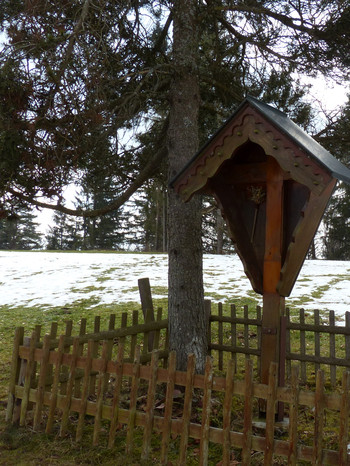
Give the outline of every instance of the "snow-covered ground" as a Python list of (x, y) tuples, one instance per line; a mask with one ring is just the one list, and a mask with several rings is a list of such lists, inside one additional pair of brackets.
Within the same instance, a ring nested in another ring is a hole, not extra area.
[[(69, 253), (0, 251), (1, 276), (0, 281), (1, 286), (0, 305), (19, 306), (34, 306), (38, 305), (55, 306), (64, 306), (78, 300), (94, 297), (101, 303), (118, 303), (130, 301), (139, 302), (137, 282), (139, 278), (150, 277), (154, 298), (167, 296), (167, 255), (161, 254)], [(305, 262), (291, 296), (287, 300), (287, 304), (294, 304), (311, 309), (334, 309), (338, 315), (344, 315), (345, 311), (350, 311), (350, 262), (316, 260)], [(245, 276), (239, 257), (230, 255), (224, 256), (204, 255), (204, 282), (206, 295), (215, 301), (225, 297), (229, 299), (247, 296), (253, 296), (249, 280)], [(259, 301), (261, 296), (254, 295)]]

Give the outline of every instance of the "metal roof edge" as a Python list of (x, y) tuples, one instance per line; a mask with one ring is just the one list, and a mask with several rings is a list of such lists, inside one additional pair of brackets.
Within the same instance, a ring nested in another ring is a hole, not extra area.
[(311, 136), (290, 119), (285, 113), (272, 106), (261, 101), (251, 96), (247, 96), (246, 100), (257, 110), (297, 145), (322, 165), (329, 171), (330, 171), (333, 177), (350, 184), (350, 169), (335, 157)]

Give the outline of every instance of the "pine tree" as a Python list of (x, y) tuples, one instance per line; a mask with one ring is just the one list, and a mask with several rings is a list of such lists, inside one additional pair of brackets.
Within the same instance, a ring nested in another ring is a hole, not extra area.
[(46, 249), (51, 250), (77, 250), (82, 249), (83, 245), (81, 230), (81, 220), (72, 219), (64, 213), (56, 212), (53, 217), (53, 226), (50, 226), (46, 237)]
[[(118, 210), (109, 211), (104, 215), (96, 217), (84, 217), (81, 226), (83, 240), (82, 249), (102, 249), (119, 250), (124, 249), (125, 245), (123, 221), (125, 216), (122, 207)], [(112, 201), (115, 196), (118, 189), (114, 184), (114, 180), (113, 176), (108, 175), (104, 177), (99, 174), (95, 174), (94, 170), (87, 171), (82, 184), (82, 188), (76, 200), (76, 208), (97, 210)]]
[[(324, 218), (323, 254), (326, 259), (346, 260), (350, 260), (350, 190), (349, 186), (343, 183), (339, 183), (336, 191), (331, 199)], [(329, 149), (333, 155), (337, 156), (343, 163), (349, 165), (350, 161), (350, 97), (336, 120), (331, 121), (327, 128), (320, 133), (319, 138), (323, 145)]]
[(39, 249), (41, 246), (41, 233), (38, 232), (39, 225), (36, 221), (36, 215), (28, 209), (22, 208), (15, 214), (7, 218), (0, 220), (0, 249), (9, 249), (26, 250)]
[(166, 208), (167, 194), (165, 188), (157, 181), (151, 181), (145, 186), (140, 194), (135, 198), (134, 205), (135, 206), (134, 219), (132, 226), (135, 232), (133, 243), (146, 252), (151, 251), (166, 252), (167, 248), (167, 221)]

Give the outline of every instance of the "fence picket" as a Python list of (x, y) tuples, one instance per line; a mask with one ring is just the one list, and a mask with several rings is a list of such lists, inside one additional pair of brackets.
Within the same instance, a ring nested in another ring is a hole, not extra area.
[(126, 453), (129, 454), (132, 450), (133, 438), (134, 426), (135, 428), (136, 411), (137, 395), (140, 379), (140, 347), (138, 344), (135, 351), (135, 357), (133, 367), (133, 372), (131, 386), (129, 408), (129, 415), (127, 431), (126, 446)]
[[(130, 357), (131, 361), (133, 361), (135, 356), (135, 351), (137, 343), (137, 334), (133, 334), (131, 337), (130, 348)], [(139, 321), (139, 312), (136, 310), (134, 310), (132, 316), (132, 324), (133, 326), (138, 325)]]
[(244, 412), (243, 436), (242, 455), (242, 464), (245, 466), (249, 466), (251, 462), (251, 453), (252, 433), (253, 405), (252, 407), (253, 384), (253, 365), (251, 360), (245, 360), (245, 389)]
[(350, 311), (346, 311), (345, 316), (345, 327), (347, 331), (349, 332), (345, 333), (345, 356), (346, 360), (350, 361)]
[[(261, 325), (257, 325), (257, 347), (260, 351), (261, 345), (261, 341), (262, 327)], [(262, 320), (262, 310), (261, 306), (257, 306), (256, 309), (256, 316), (257, 322), (261, 324)], [(258, 373), (262, 372), (261, 371), (260, 362), (260, 357), (258, 357), (257, 368)]]
[(101, 359), (101, 367), (99, 373), (99, 377), (97, 394), (96, 405), (96, 412), (94, 425), (93, 436), (93, 444), (94, 446), (98, 445), (102, 415), (102, 409), (103, 399), (108, 378), (107, 370), (107, 366), (109, 358), (110, 348), (110, 342), (105, 340), (104, 339), (103, 343)]
[(272, 463), (274, 450), (273, 446), (274, 442), (274, 431), (276, 406), (277, 382), (278, 382), (277, 375), (277, 370), (278, 368), (276, 363), (271, 363), (269, 371), (268, 392), (267, 396), (266, 415), (266, 431), (265, 435), (266, 441), (264, 461), (264, 466), (269, 466), (274, 463)]
[[(150, 351), (152, 350), (153, 346), (154, 334), (152, 330), (152, 332), (147, 329), (144, 333), (143, 340), (143, 347), (142, 354), (145, 355)], [(145, 323), (148, 324), (154, 322), (154, 314), (153, 307), (152, 309), (148, 309), (146, 310), (145, 319)]]
[[(314, 367), (315, 375), (320, 368), (320, 364), (317, 360), (320, 356), (320, 332), (316, 331), (314, 333), (314, 346), (315, 362)], [(320, 324), (320, 319), (319, 310), (315, 309), (317, 310), (314, 310), (314, 322), (316, 329)]]
[[(76, 372), (76, 379), (74, 385), (74, 394), (75, 398), (80, 398), (81, 396), (81, 383), (83, 375), (83, 373), (81, 369), (77, 369)], [(81, 337), (85, 335), (86, 334), (87, 320), (86, 318), (82, 318), (80, 322), (79, 335)], [(83, 355), (84, 349), (84, 341), (80, 338), (79, 348), (78, 347), (77, 357), (79, 357)]]
[(188, 358), (186, 377), (185, 394), (183, 411), (182, 422), (182, 430), (180, 443), (179, 458), (179, 465), (186, 465), (186, 456), (188, 444), (189, 432), (189, 428), (191, 416), (192, 402), (192, 397), (193, 385), (195, 369), (195, 358), (194, 354), (190, 354)]
[[(245, 348), (249, 349), (249, 326), (247, 322), (244, 325), (244, 344)], [(248, 310), (248, 306), (246, 305), (244, 305), (244, 319), (247, 321), (249, 318)], [(245, 358), (247, 359), (251, 358), (250, 357), (249, 353), (246, 353)]]
[(123, 376), (123, 369), (124, 347), (122, 344), (119, 344), (116, 364), (115, 381), (115, 385), (114, 389), (112, 407), (110, 428), (108, 442), (108, 448), (113, 448), (115, 440), (116, 431), (118, 419), (119, 411), (119, 405), (120, 393), (122, 384)]
[[(330, 358), (335, 359), (336, 357), (335, 337), (335, 333), (330, 333), (329, 336), (330, 354)], [(336, 386), (336, 366), (332, 364), (331, 366), (330, 364), (330, 375), (331, 387), (334, 389)], [(334, 311), (330, 311), (329, 314), (329, 326), (335, 326), (335, 315)]]
[(116, 314), (110, 314), (109, 319), (108, 330), (113, 330), (115, 328), (116, 318)]
[[(305, 332), (304, 330), (300, 330), (300, 350), (301, 356), (305, 356), (306, 354), (306, 349)], [(302, 383), (306, 383), (306, 365), (305, 360), (301, 360), (301, 379)], [(299, 312), (300, 319), (300, 323), (301, 325), (305, 324), (305, 313), (304, 309), (300, 309), (300, 314)]]
[[(219, 346), (218, 357), (218, 367), (221, 372), (223, 369), (223, 352), (222, 348), (223, 344), (223, 323), (221, 319), (220, 319), (218, 323), (218, 342)], [(218, 314), (219, 318), (222, 318), (223, 314), (223, 308), (222, 303), (218, 303)]]
[(231, 444), (230, 439), (231, 417), (232, 404), (232, 400), (234, 385), (234, 380), (235, 364), (232, 358), (228, 363), (225, 381), (225, 396), (224, 400), (223, 421), (223, 466), (229, 466), (230, 462), (230, 450)]
[[(127, 327), (127, 313), (125, 312), (123, 312), (121, 318), (121, 329), (126, 329)], [(126, 336), (121, 336), (119, 340), (120, 344), (124, 346), (125, 349), (126, 345)]]
[[(89, 385), (90, 383), (88, 395), (92, 396), (95, 395), (96, 381), (96, 375), (95, 373), (90, 375), (89, 380), (90, 380)], [(99, 346), (99, 341), (95, 341), (91, 344), (93, 344), (92, 349), (92, 355), (91, 353), (92, 358), (97, 358), (98, 354)], [(100, 316), (95, 316), (94, 323), (94, 333), (98, 333), (100, 330), (101, 321)], [(88, 344), (89, 346), (89, 341)]]
[[(160, 341), (160, 328), (159, 328), (154, 332), (154, 336), (153, 349), (159, 349)], [(156, 321), (160, 322), (162, 319), (163, 312), (161, 307), (157, 309)]]
[(152, 352), (152, 356), (150, 368), (150, 378), (148, 387), (147, 398), (146, 412), (145, 421), (145, 426), (144, 430), (142, 451), (141, 455), (141, 459), (144, 460), (148, 459), (150, 447), (151, 437), (153, 425), (154, 413), (155, 399), (157, 380), (157, 376), (159, 357), (159, 351), (156, 350)]
[[(286, 331), (286, 354), (290, 354), (291, 352), (291, 335), (290, 331)], [(291, 370), (292, 372), (291, 365), (291, 359), (286, 359), (286, 375), (287, 379), (291, 377)], [(290, 323), (291, 318), (290, 313), (290, 309), (288, 308), (286, 308), (286, 312), (287, 324), (287, 326), (289, 321)]]
[(316, 378), (315, 406), (314, 432), (313, 455), (313, 465), (323, 465), (322, 458), (323, 430), (324, 424), (324, 373), (320, 369), (317, 373)]
[(176, 360), (176, 354), (173, 350), (169, 355), (168, 363), (167, 380), (167, 386), (165, 402), (164, 418), (163, 423), (162, 431), (161, 454), (161, 460), (162, 464), (167, 464), (169, 443), (171, 431), (171, 423), (172, 413), (174, 394), (175, 382)]
[(340, 412), (339, 439), (339, 466), (345, 466), (349, 464), (347, 460), (347, 455), (349, 439), (349, 426), (350, 404), (350, 372), (344, 370), (342, 381), (342, 400)]
[[(208, 342), (211, 343), (212, 341), (212, 337), (211, 318), (212, 314), (211, 301), (209, 300), (205, 300), (205, 305), (209, 306), (208, 307), (207, 313), (208, 311), (208, 323), (209, 321), (208, 330)], [(212, 356), (212, 351), (211, 346), (209, 343), (208, 354), (210, 356)]]
[[(236, 307), (233, 303), (230, 308), (231, 318), (232, 321), (231, 326), (231, 342), (234, 347), (238, 346), (237, 345), (237, 326), (235, 321), (236, 317)], [(232, 353), (232, 357), (234, 361), (235, 372), (237, 369), (237, 353), (236, 351)]]
[[(58, 325), (58, 323), (56, 322), (52, 322), (50, 327), (50, 331), (49, 336), (50, 334), (51, 341), (57, 339)], [(53, 377), (53, 365), (51, 364), (49, 364), (49, 366), (47, 370), (47, 381), (49, 382)]]
[(294, 365), (291, 370), (291, 401), (289, 407), (289, 441), (288, 462), (291, 466), (295, 466), (297, 463), (297, 451), (298, 435), (297, 431), (298, 423), (299, 391), (298, 372), (298, 368)]
[(32, 376), (36, 366), (36, 363), (34, 359), (34, 355), (36, 346), (37, 338), (37, 333), (38, 332), (34, 331), (31, 336), (29, 350), (29, 355), (26, 366), (23, 396), (21, 404), (20, 415), (20, 426), (25, 426), (25, 419), (28, 407), (29, 401), (29, 392), (31, 387), (32, 381)]
[(59, 339), (59, 345), (57, 349), (56, 356), (55, 368), (52, 387), (51, 392), (51, 397), (49, 406), (49, 410), (47, 422), (45, 431), (47, 434), (51, 433), (54, 420), (54, 416), (57, 404), (58, 389), (61, 370), (62, 359), (65, 348), (65, 335), (61, 335)]
[(213, 377), (213, 371), (212, 358), (208, 355), (206, 359), (204, 378), (204, 386), (202, 414), (201, 433), (199, 463), (204, 466), (208, 465), (209, 443), (209, 432), (210, 424), (211, 404), (211, 400)]
[[(63, 364), (62, 371), (62, 378), (66, 378), (66, 382), (62, 382), (60, 386), (60, 394), (64, 395), (65, 393), (66, 395), (68, 377), (69, 371), (69, 367), (64, 365)], [(72, 335), (73, 327), (73, 321), (71, 320), (67, 320), (66, 322), (65, 330), (65, 334), (68, 338)], [(70, 352), (70, 348), (71, 344), (67, 343), (64, 348), (64, 353), (68, 353)]]
[(21, 360), (19, 356), (19, 349), (20, 345), (23, 345), (24, 331), (24, 327), (18, 327), (15, 331), (14, 342), (13, 347), (11, 367), (12, 369), (9, 382), (8, 397), (7, 409), (6, 414), (6, 420), (7, 422), (13, 419), (13, 415), (15, 403), (15, 389), (19, 376), (21, 364)]
[(63, 410), (61, 424), (60, 432), (60, 436), (62, 436), (66, 433), (70, 408), (72, 397), (76, 371), (76, 363), (80, 348), (79, 346), (80, 342), (79, 336), (74, 338), (74, 339), (70, 365), (69, 368), (69, 374), (67, 384), (67, 388)]
[(36, 394), (36, 402), (34, 414), (33, 429), (37, 430), (41, 421), (43, 403), (44, 399), (45, 389), (49, 364), (50, 339), (50, 335), (45, 335), (43, 342), (43, 346), (41, 354), (40, 365), (40, 372), (38, 380), (38, 384)]
[(58, 327), (58, 323), (56, 322), (52, 322), (50, 328), (50, 335), (51, 339), (55, 339), (57, 337)]
[(89, 393), (91, 394), (91, 389), (90, 378), (96, 378), (95, 374), (91, 375), (92, 359), (94, 356), (96, 359), (96, 345), (93, 340), (89, 340), (88, 344), (88, 348), (85, 365), (84, 372), (84, 377), (82, 387), (82, 394), (80, 402), (79, 414), (77, 427), (76, 432), (76, 441), (80, 442), (82, 438), (83, 429)]
[[(18, 380), (17, 384), (22, 387), (24, 387), (25, 381), (25, 377), (27, 369), (27, 366), (28, 360), (24, 358), (25, 359), (21, 359), (21, 362), (18, 376)], [(12, 418), (12, 423), (17, 424), (18, 423), (20, 419), (21, 405), (21, 398), (15, 398), (15, 400)], [(28, 348), (30, 347), (30, 340), (32, 340), (28, 337), (24, 337), (23, 340), (23, 347)]]

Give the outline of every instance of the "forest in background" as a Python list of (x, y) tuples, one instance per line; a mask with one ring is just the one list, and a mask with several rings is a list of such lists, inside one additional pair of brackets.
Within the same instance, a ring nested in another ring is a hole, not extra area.
[[(0, 249), (20, 249), (89, 250), (94, 249), (168, 251), (168, 167), (164, 156), (168, 119), (166, 110), (171, 76), (173, 2), (120, 2), (118, 9), (104, 0), (93, 5), (86, 0), (70, 5), (52, 3), (51, 7), (37, 0), (21, 6), (15, 2), (3, 2), (0, 8), (0, 26), (6, 37), (0, 58), (0, 110), (1, 174), (4, 180), (4, 190), (1, 195)], [(298, 2), (281, 3), (275, 12), (273, 2), (208, 2), (209, 11), (198, 3), (202, 24), (199, 33), (199, 70), (200, 80), (199, 141), (202, 145), (236, 108), (247, 93), (251, 94), (283, 111), (344, 163), (349, 164), (350, 102), (344, 102), (341, 109), (327, 111), (324, 103), (310, 101), (310, 87), (295, 76), (314, 77), (319, 73), (346, 86), (349, 80), (344, 80), (345, 61), (335, 56), (338, 68), (331, 70), (332, 58), (322, 56), (321, 50), (307, 52), (304, 45), (292, 55), (268, 47), (268, 41), (276, 48), (278, 41), (278, 21), (295, 29), (301, 35), (322, 23), (324, 14), (330, 15), (324, 26), (339, 19), (337, 34), (346, 24), (347, 9), (343, 10), (336, 3), (302, 5)], [(324, 218), (322, 230), (310, 251), (311, 257), (350, 260), (350, 188), (340, 185)], [(203, 250), (212, 253), (232, 252), (233, 247), (227, 236), (222, 218), (213, 200), (205, 199), (201, 209)], [(40, 233), (31, 201), (53, 198), (58, 208), (46, 234)], [(66, 208), (61, 188), (72, 182), (79, 188), (71, 210)], [(319, 64), (306, 63), (308, 54), (319, 54)], [(137, 195), (123, 198), (124, 192), (137, 190)], [(260, 54), (248, 47), (260, 47)], [(244, 24), (250, 24), (244, 37)]]
[[(73, 217), (61, 212), (55, 212), (46, 228), (46, 232), (43, 232), (37, 216), (36, 209), (22, 209), (14, 216), (0, 220), (0, 250), (75, 250), (79, 251), (100, 250), (149, 252), (167, 252), (167, 203), (166, 188), (152, 187), (152, 189), (142, 191), (135, 202), (130, 201), (123, 208), (100, 217), (89, 219), (78, 217)], [(310, 247), (308, 259), (350, 260), (350, 190), (342, 184), (337, 189), (318, 232)], [(203, 252), (213, 254), (234, 253), (234, 245), (228, 236), (225, 223), (220, 211), (209, 199), (204, 199), (202, 211), (202, 232)], [(78, 205), (82, 200), (75, 200)]]
[[(34, 250), (38, 249), (55, 250), (105, 250), (151, 252), (167, 252), (167, 213), (166, 192), (161, 188), (152, 188), (140, 193), (134, 202), (130, 201), (123, 208), (100, 217), (89, 219), (78, 217), (73, 217), (61, 212), (55, 212), (44, 233), (43, 232), (35, 209), (21, 209), (15, 215), (0, 220), (0, 249), (7, 250)], [(202, 214), (203, 218), (203, 252), (216, 254), (231, 253), (235, 250), (227, 234), (225, 224), (220, 212), (213, 203), (208, 200), (203, 202)], [(77, 206), (83, 201), (76, 199)]]

